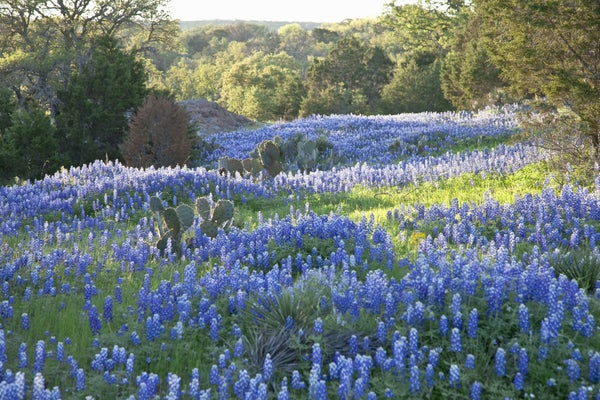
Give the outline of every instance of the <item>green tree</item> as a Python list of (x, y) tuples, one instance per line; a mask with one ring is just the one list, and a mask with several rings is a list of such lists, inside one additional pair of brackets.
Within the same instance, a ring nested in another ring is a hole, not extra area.
[(301, 115), (306, 115), (319, 113), (326, 114), (351, 112), (370, 113), (375, 111), (379, 101), (381, 89), (390, 81), (393, 62), (378, 48), (363, 45), (356, 37), (348, 36), (338, 41), (327, 57), (314, 59), (308, 69), (306, 84), (308, 93), (301, 106)]
[(132, 44), (140, 51), (149, 51), (156, 42), (169, 40), (174, 32), (172, 22), (164, 8), (168, 0), (124, 0), (116, 2), (110, 0), (78, 1), (3, 0), (0, 4), (0, 83), (13, 90), (21, 108), (30, 99), (34, 99), (42, 106), (47, 108), (53, 117), (58, 113), (59, 104), (57, 92), (66, 88), (71, 77), (72, 68), (80, 70), (87, 64), (96, 39), (104, 37), (124, 37), (124, 33), (131, 37), (133, 31), (143, 31)]
[(284, 53), (270, 55), (259, 52), (235, 64), (224, 74), (220, 101), (230, 110), (243, 115), (251, 119), (262, 121), (269, 121), (281, 119), (291, 119), (297, 116), (304, 89), (299, 73), (300, 67), (292, 57)]
[(444, 96), (441, 89), (440, 76), (440, 69), (441, 63), (432, 52), (415, 52), (405, 61), (398, 66), (390, 83), (383, 88), (380, 108), (380, 112), (386, 114), (392, 114), (410, 112), (423, 112), (428, 111), (437, 112), (451, 110), (452, 106)]
[(7, 181), (11, 178), (17, 176), (22, 179), (41, 179), (48, 171), (54, 171), (60, 167), (62, 159), (58, 151), (58, 147), (55, 135), (55, 129), (51, 122), (49, 117), (43, 109), (30, 105), (28, 111), (20, 109), (11, 114), (11, 123), (4, 134), (0, 135), (0, 180)]
[(66, 89), (59, 91), (60, 111), (57, 117), (57, 125), (61, 148), (65, 149), (72, 163), (78, 165), (103, 158), (115, 159), (120, 156), (119, 147), (126, 135), (128, 122), (127, 113), (131, 113), (142, 104), (147, 92), (145, 84), (146, 76), (142, 63), (136, 60), (134, 55), (120, 48), (116, 39), (107, 37), (98, 41), (96, 46), (91, 51), (90, 61), (84, 66), (73, 71)]
[[(581, 122), (583, 137), (588, 140), (594, 162), (600, 161), (600, 35), (600, 3), (596, 1), (579, 0), (569, 1), (550, 1), (536, 0), (528, 1), (474, 0), (476, 11), (482, 16), (487, 47), (495, 64), (501, 68), (503, 77), (511, 86), (515, 93), (523, 97), (542, 96), (552, 105), (572, 112)], [(564, 142), (568, 141), (570, 137), (565, 137)]]
[(492, 104), (500, 104), (510, 101), (504, 92), (504, 84), (500, 78), (500, 70), (491, 60), (481, 37), (481, 17), (471, 11), (463, 24), (457, 27), (450, 43), (449, 51), (443, 59), (441, 73), (441, 84), (444, 95), (455, 107), (462, 109), (477, 109)]

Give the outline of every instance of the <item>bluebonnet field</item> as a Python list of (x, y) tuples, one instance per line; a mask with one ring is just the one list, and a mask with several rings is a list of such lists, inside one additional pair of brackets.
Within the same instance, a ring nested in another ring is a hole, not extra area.
[[(548, 157), (532, 146), (507, 141), (516, 128), (514, 109), (466, 113), (425, 114), (384, 117), (337, 116), (312, 118), (217, 136), (222, 147), (209, 156), (206, 167), (138, 170), (101, 162), (56, 173), (40, 181), (0, 188), (0, 276), (3, 281), (0, 308), (0, 399), (162, 398), (173, 399), (227, 399), (524, 398), (600, 399), (599, 291), (594, 280), (571, 280), (567, 273), (600, 265), (600, 178), (593, 187), (543, 185), (502, 204), (491, 191), (474, 202), (404, 203), (399, 200), (378, 216), (367, 214), (352, 218), (340, 209), (319, 213), (318, 196), (348, 200), (357, 189), (370, 194), (437, 183), (467, 174), (483, 181), (516, 173)], [(214, 169), (219, 156), (245, 157), (259, 141), (279, 135), (285, 138), (299, 133), (314, 138), (325, 134), (339, 163), (311, 172), (289, 172), (263, 179), (222, 176)], [(163, 257), (155, 246), (158, 234), (149, 205), (150, 196), (159, 196), (165, 205), (192, 204), (198, 196), (235, 201), (235, 226), (212, 239), (202, 234), (197, 216), (177, 256), (175, 249)]]

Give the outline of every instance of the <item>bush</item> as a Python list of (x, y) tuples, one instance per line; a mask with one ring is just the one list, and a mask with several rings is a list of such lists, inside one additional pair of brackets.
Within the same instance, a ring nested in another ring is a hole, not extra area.
[(180, 107), (173, 101), (164, 97), (149, 96), (141, 107), (133, 117), (129, 124), (129, 135), (122, 147), (122, 153), (127, 165), (135, 167), (164, 166), (170, 166), (183, 165), (187, 163), (193, 150), (194, 141), (189, 128), (189, 117), (186, 111)]

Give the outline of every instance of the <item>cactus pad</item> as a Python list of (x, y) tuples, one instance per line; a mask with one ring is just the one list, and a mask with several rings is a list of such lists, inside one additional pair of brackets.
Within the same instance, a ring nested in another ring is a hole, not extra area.
[(268, 165), (272, 165), (276, 161), (280, 161), (280, 150), (278, 146), (274, 142), (270, 140), (265, 140), (259, 144), (258, 150), (261, 163), (266, 169)]
[(189, 205), (183, 204), (178, 206), (176, 210), (179, 219), (181, 224), (182, 231), (184, 231), (192, 225), (194, 221), (194, 210)]
[(233, 218), (234, 214), (234, 207), (233, 203), (229, 200), (224, 200), (222, 199), (217, 202), (213, 211), (212, 220), (217, 226), (221, 226), (226, 223)]
[(213, 222), (209, 220), (206, 220), (202, 222), (200, 226), (203, 233), (205, 235), (212, 238), (216, 237), (218, 233), (218, 229), (217, 225)]
[(264, 165), (264, 167), (271, 176), (274, 177), (276, 176), (282, 171), (283, 167), (282, 163), (279, 161), (273, 161), (272, 163), (268, 165)]
[(164, 211), (164, 208), (162, 202), (158, 197), (154, 196), (153, 195), (150, 199), (150, 207), (151, 211), (156, 212), (160, 212)]
[(196, 208), (198, 212), (203, 220), (210, 220), (211, 218), (211, 207), (210, 203), (206, 197), (199, 197), (196, 201)]
[(169, 230), (173, 232), (174, 237), (178, 236), (181, 230), (181, 223), (178, 216), (177, 211), (173, 208), (168, 208), (163, 211), (163, 216), (165, 223), (169, 229)]
[(259, 159), (255, 158), (247, 158), (242, 161), (244, 169), (253, 175), (257, 175), (263, 168), (261, 164)]
[(233, 178), (234, 177), (236, 172), (240, 174), (240, 176), (244, 176), (244, 168), (241, 160), (234, 158), (229, 158), (228, 165), (228, 170)]

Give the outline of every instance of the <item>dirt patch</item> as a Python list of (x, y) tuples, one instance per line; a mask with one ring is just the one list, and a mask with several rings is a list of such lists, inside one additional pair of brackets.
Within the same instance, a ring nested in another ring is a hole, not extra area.
[(199, 134), (206, 134), (233, 131), (253, 124), (253, 121), (243, 116), (230, 112), (216, 103), (203, 99), (196, 99), (192, 100), (185, 100), (178, 103), (187, 111), (190, 116), (190, 120), (195, 126)]

